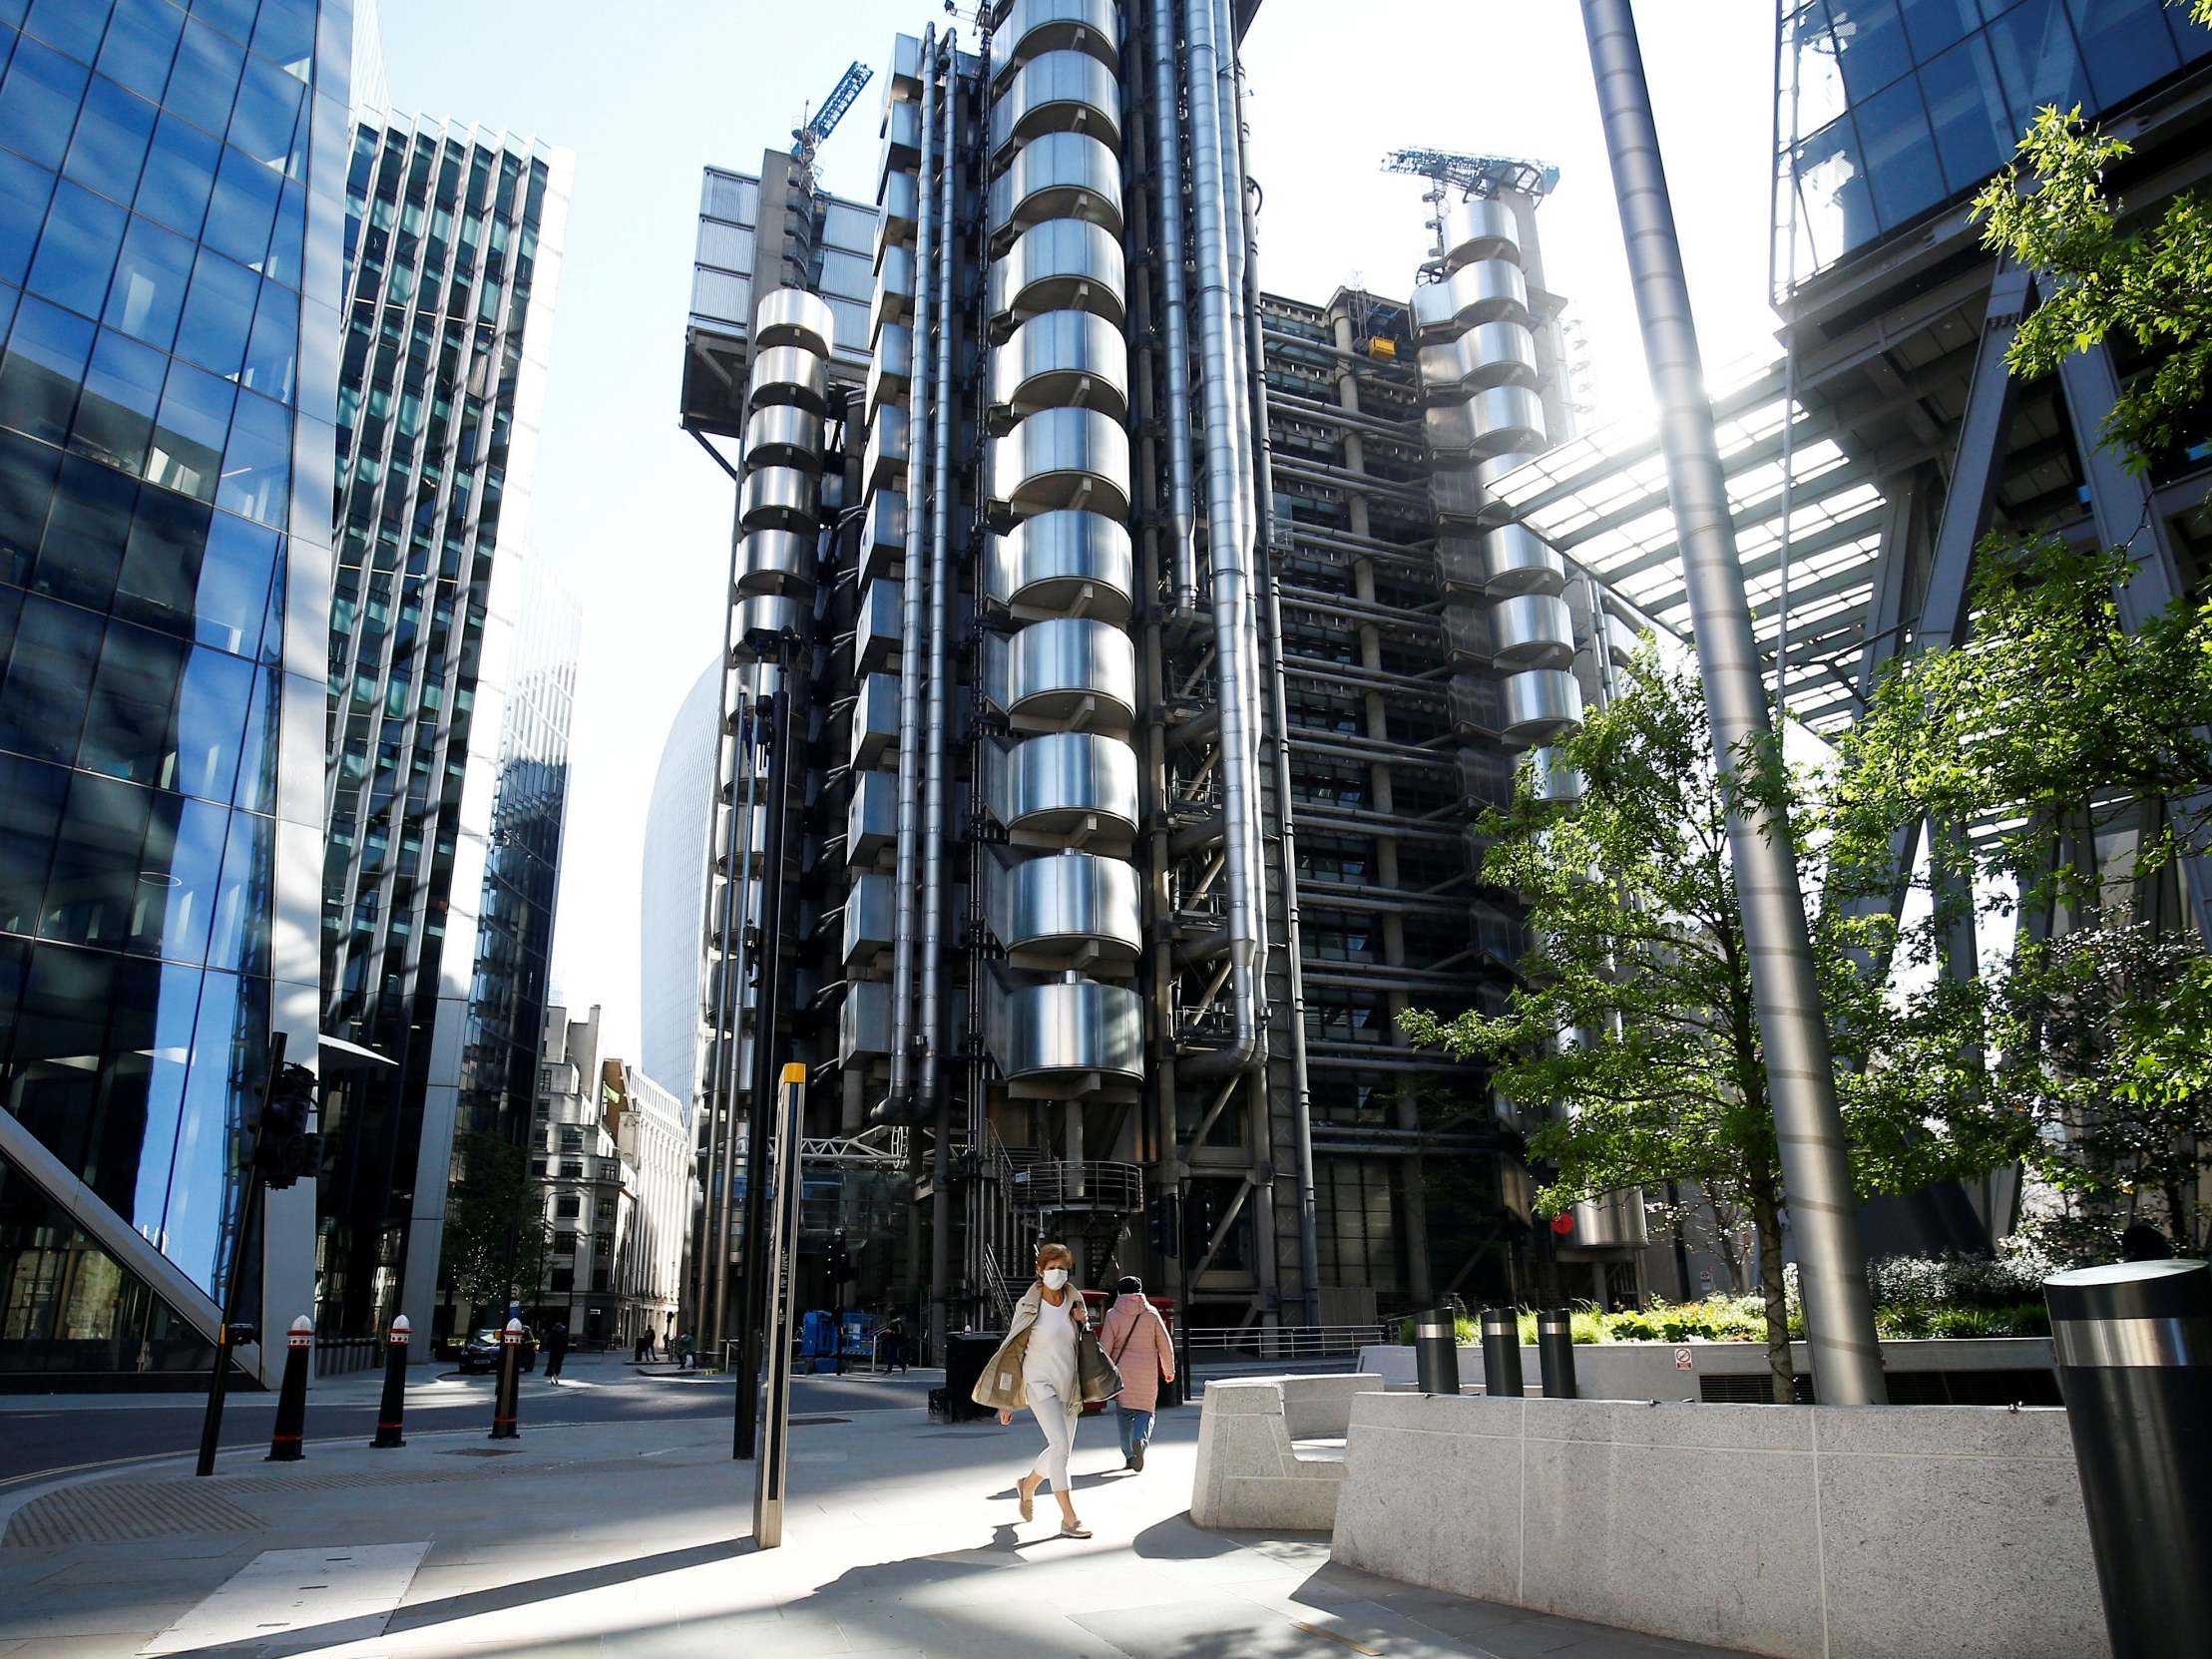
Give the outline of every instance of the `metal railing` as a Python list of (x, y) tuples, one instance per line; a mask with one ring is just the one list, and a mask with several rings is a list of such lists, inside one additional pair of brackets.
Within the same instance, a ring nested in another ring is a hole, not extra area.
[(1127, 1215), (1143, 1209), (1143, 1185), (1141, 1168), (1135, 1164), (1101, 1161), (1076, 1162), (1047, 1160), (1014, 1169), (1012, 1180), (1013, 1201), (1017, 1210), (1096, 1210)]
[(1249, 1358), (1272, 1362), (1337, 1357), (1355, 1358), (1362, 1347), (1381, 1345), (1393, 1340), (1386, 1327), (1380, 1324), (1331, 1326), (1291, 1326), (1191, 1329), (1184, 1340), (1191, 1362)]

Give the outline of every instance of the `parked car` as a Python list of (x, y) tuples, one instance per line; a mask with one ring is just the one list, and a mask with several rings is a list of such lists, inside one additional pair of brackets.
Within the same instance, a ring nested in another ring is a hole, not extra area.
[[(499, 1367), (502, 1335), (498, 1329), (485, 1329), (475, 1333), (462, 1347), (459, 1368), (464, 1375), (479, 1372), (495, 1373)], [(523, 1372), (534, 1372), (537, 1353), (537, 1343), (534, 1335), (526, 1330), (521, 1346), (520, 1367)]]

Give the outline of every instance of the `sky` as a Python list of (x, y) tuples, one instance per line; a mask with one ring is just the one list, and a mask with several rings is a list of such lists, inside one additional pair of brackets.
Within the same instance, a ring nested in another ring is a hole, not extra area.
[[(527, 552), (579, 602), (585, 622), (572, 739), (571, 793), (554, 955), (554, 998), (574, 1008), (602, 1005), (606, 1052), (636, 1054), (639, 1029), (639, 889), (645, 813), (664, 736), (687, 688), (719, 649), (732, 502), (728, 480), (676, 425), (677, 392), (703, 166), (754, 170), (859, 56), (879, 74), (818, 159), (827, 190), (866, 201), (873, 196), (882, 74), (893, 34), (946, 20), (934, 0), (380, 0), (386, 77), (394, 108), (507, 130), (572, 150), (576, 163)], [(1586, 338), (1593, 423), (1644, 417), (1650, 402), (1576, 4), (1560, 0), (1266, 0), (1246, 43), (1252, 174), (1262, 187), (1260, 271), (1269, 290), (1318, 302), (1346, 283), (1402, 296), (1429, 246), (1421, 182), (1380, 173), (1384, 151), (1414, 146), (1545, 160), (1561, 174), (1539, 218), (1548, 278)], [(1774, 353), (1766, 284), (1773, 16), (1772, 0), (1639, 0), (1637, 11), (1705, 359), (1712, 370)]]

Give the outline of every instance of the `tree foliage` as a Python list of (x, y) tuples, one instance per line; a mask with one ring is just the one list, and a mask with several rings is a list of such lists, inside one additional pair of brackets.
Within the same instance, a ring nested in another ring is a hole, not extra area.
[[(2119, 335), (2158, 360), (2151, 373), (2124, 387), (2106, 422), (2105, 437), (2136, 471), (2201, 430), (2212, 369), (2212, 215), (2192, 191), (2175, 196), (2150, 221), (2132, 225), (2123, 205), (2106, 192), (2106, 173), (2130, 154), (2129, 145), (2082, 123), (2078, 105), (2065, 113), (2046, 106), (2020, 141), (2014, 161), (1984, 188), (1972, 207), (1987, 246), (2041, 274), (2040, 303), (2019, 325), (2007, 358), (2015, 373), (2047, 374), (2067, 356)], [(2197, 0), (2192, 12), (2198, 22), (2212, 24), (2212, 0)]]
[(461, 1135), (455, 1149), (456, 1178), (449, 1201), (443, 1241), (445, 1273), (458, 1298), (479, 1314), (486, 1309), (506, 1310), (511, 1289), (528, 1302), (542, 1292), (551, 1271), (553, 1232), (545, 1214), (543, 1193), (533, 1176), (525, 1149), (488, 1133)]
[[(1526, 781), (1513, 809), (1485, 817), (1484, 881), (1517, 893), (1530, 909), (1531, 942), (1505, 1012), (1444, 1019), (1412, 1010), (1400, 1022), (1413, 1040), (1489, 1061), (1496, 1086), (1544, 1124), (1530, 1137), (1532, 1158), (1557, 1172), (1539, 1200), (1548, 1211), (1628, 1186), (1695, 1181), (1723, 1205), (1748, 1210), (1760, 1241), (1762, 1288), (1778, 1399), (1792, 1399), (1780, 1233), (1786, 1201), (1728, 835), (1728, 784), (1715, 773), (1703, 694), (1693, 672), (1662, 666), (1648, 649), (1628, 673), (1626, 691), (1560, 745), (1585, 782), (1581, 798), (1563, 808), (1535, 799)], [(1989, 1113), (1969, 1085), (1977, 1042), (1973, 998), (1947, 990), (1900, 1006), (1858, 967), (1870, 946), (1895, 943), (1892, 921), (1827, 911), (1814, 926), (1814, 955), (1840, 1060), (1838, 1083), (1861, 1190), (1912, 1191), (1940, 1177), (1985, 1169), (2009, 1153), (2017, 1127)], [(1768, 767), (1763, 787), (1789, 797), (1797, 783)]]

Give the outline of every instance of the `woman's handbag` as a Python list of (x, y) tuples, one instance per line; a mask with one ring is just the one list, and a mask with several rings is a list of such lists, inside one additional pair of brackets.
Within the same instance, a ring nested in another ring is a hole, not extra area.
[(1123, 1382), (1114, 1361), (1106, 1354), (1088, 1321), (1078, 1333), (1077, 1353), (1079, 1393), (1084, 1404), (1102, 1403), (1112, 1399), (1123, 1389)]

